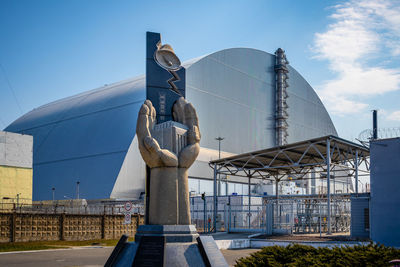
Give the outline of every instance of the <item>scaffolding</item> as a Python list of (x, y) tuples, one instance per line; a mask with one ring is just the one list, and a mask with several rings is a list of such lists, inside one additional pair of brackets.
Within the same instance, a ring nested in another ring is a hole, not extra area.
[(274, 69), (276, 74), (276, 95), (275, 93), (276, 101), (276, 113), (275, 117), (276, 139), (276, 145), (280, 146), (281, 145), (287, 144), (287, 140), (288, 134), (287, 130), (288, 126), (287, 120), (288, 118), (288, 108), (287, 99), (289, 96), (287, 92), (289, 85), (287, 80), (289, 79), (288, 72), (289, 72), (288, 67), (289, 62), (286, 57), (284, 49), (278, 48), (275, 53), (276, 60)]

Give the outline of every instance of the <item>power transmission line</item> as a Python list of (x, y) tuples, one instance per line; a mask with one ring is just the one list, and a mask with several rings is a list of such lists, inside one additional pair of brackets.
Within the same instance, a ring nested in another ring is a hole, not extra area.
[(8, 86), (12, 93), (15, 101), (21, 113), (22, 115), (23, 113), (23, 112), (20, 104), (17, 98), (14, 90), (6, 73), (5, 69), (1, 63), (0, 62), (0, 67), (2, 70), (4, 76), (8, 85)]
[[(4, 121), (3, 121), (1, 117), (0, 118), (0, 122), (3, 126), (4, 125), (5, 128), (6, 126), (6, 125)], [(1, 131), (1, 127), (0, 129)]]

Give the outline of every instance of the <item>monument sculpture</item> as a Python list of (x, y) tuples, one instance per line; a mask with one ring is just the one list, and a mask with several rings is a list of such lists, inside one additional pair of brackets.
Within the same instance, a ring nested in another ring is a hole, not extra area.
[(161, 34), (148, 32), (147, 36), (146, 67), (146, 99), (139, 111), (137, 122), (136, 131), (140, 153), (147, 166), (146, 191), (146, 224), (138, 227), (135, 237), (135, 242), (126, 242), (128, 237), (123, 235), (107, 261), (105, 267), (134, 266), (228, 266), (222, 254), (219, 250), (212, 236), (199, 236), (195, 227), (191, 224), (188, 179), (188, 170), (197, 157), (200, 151), (200, 138), (199, 121), (194, 106), (185, 99), (185, 71), (170, 45), (161, 45)]
[[(194, 107), (181, 96), (173, 106), (173, 120), (179, 124), (171, 124), (165, 128), (161, 128), (161, 134), (158, 134), (158, 139), (163, 139), (164, 132), (173, 127), (181, 129), (181, 134), (170, 135), (170, 139), (158, 140), (154, 137), (156, 122), (156, 112), (150, 100), (146, 100), (139, 112), (136, 129), (140, 152), (145, 162), (150, 168), (150, 181), (149, 218), (149, 224), (162, 225), (190, 225), (190, 211), (188, 181), (188, 169), (194, 162), (200, 150), (200, 135), (198, 118)], [(186, 146), (173, 146), (173, 142), (187, 144)], [(163, 141), (163, 147), (160, 146), (160, 141)]]

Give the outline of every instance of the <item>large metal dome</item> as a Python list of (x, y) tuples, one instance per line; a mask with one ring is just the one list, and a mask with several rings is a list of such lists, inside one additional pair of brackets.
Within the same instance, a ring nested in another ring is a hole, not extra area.
[[(144, 189), (145, 166), (138, 152), (135, 130), (138, 110), (146, 97), (145, 77), (141, 76), (136, 78), (109, 85), (44, 105), (29, 112), (15, 121), (4, 130), (6, 131), (34, 135), (33, 200), (51, 199), (51, 187), (56, 187), (58, 196), (74, 197), (76, 181), (80, 181), (81, 196), (88, 199), (101, 198), (137, 198)], [(234, 48), (224, 50), (189, 61), (183, 65), (187, 68), (186, 75), (186, 98), (195, 106), (199, 116), (202, 136), (201, 145), (202, 149), (199, 158), (189, 171), (189, 176), (193, 178), (211, 179), (212, 175), (206, 163), (217, 155), (218, 143), (214, 139), (218, 136), (224, 136), (223, 150), (230, 153), (240, 153), (275, 146), (275, 55), (258, 50), (245, 48)], [(289, 143), (326, 135), (337, 135), (335, 128), (326, 110), (314, 90), (296, 70), (289, 66), (288, 109), (288, 139)]]

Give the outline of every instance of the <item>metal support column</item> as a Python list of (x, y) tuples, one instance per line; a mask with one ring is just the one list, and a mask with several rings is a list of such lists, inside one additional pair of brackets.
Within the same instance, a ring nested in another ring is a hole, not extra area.
[(229, 195), (228, 198), (228, 206), (229, 204), (228, 209), (228, 233), (230, 232), (231, 226), (231, 199)]
[(225, 179), (225, 195), (228, 196), (229, 196), (229, 192), (228, 189), (229, 191), (228, 177), (226, 174)]
[(208, 231), (207, 230), (207, 208), (206, 197), (204, 197), (203, 204), (204, 204), (203, 209), (204, 217), (203, 215), (204, 219), (204, 232)]
[(251, 175), (248, 175), (248, 226), (250, 230), (251, 227)]
[(217, 217), (217, 176), (218, 172), (217, 169), (217, 165), (215, 162), (214, 167), (214, 182), (213, 199), (213, 217), (213, 222), (214, 232), (216, 232), (216, 228), (217, 222), (216, 223)]
[[(221, 157), (221, 141), (225, 139), (224, 138), (219, 136), (220, 137), (215, 138), (215, 140), (217, 140), (219, 145), (218, 146), (218, 159), (222, 158)], [(217, 188), (218, 194), (216, 195), (221, 196), (221, 176), (222, 175), (218, 174), (218, 184)]]
[(358, 150), (356, 150), (355, 160), (354, 165), (355, 163), (355, 189), (357, 195), (358, 193)]
[[(275, 184), (276, 188), (276, 218), (275, 216), (276, 221), (279, 225), (280, 227), (280, 217), (279, 200), (279, 179), (275, 179), (276, 185)], [(278, 220), (279, 218), (279, 222)]]
[(329, 217), (327, 219), (328, 227), (327, 231), (328, 230), (327, 234), (331, 234), (331, 206), (330, 183), (330, 167), (331, 163), (330, 146), (330, 140), (328, 137), (326, 147), (326, 156), (327, 174), (327, 204), (328, 212), (327, 216)]

